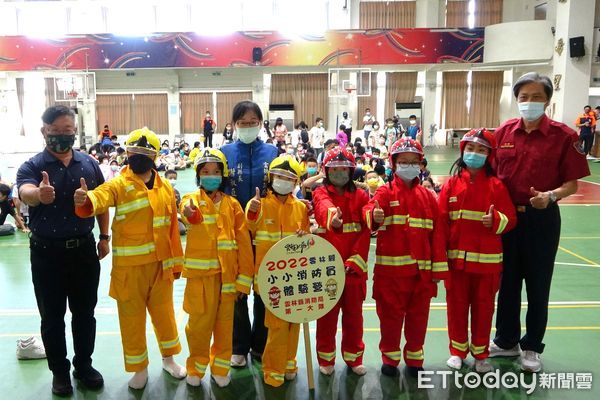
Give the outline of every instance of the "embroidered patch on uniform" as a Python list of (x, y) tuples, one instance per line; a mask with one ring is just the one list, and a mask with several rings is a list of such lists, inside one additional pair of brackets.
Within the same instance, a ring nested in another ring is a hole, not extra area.
[(585, 155), (585, 153), (582, 147), (579, 142), (575, 142), (574, 141), (573, 146), (578, 153), (582, 155)]
[(399, 205), (399, 201), (391, 201), (389, 205), (390, 205), (390, 207), (400, 206)]
[(129, 185), (125, 187), (126, 192), (127, 192), (131, 191), (135, 189), (133, 185)]
[(206, 206), (207, 204), (207, 202), (205, 201), (200, 201), (198, 202), (199, 206)]
[(515, 148), (514, 143), (509, 142), (505, 142), (500, 145), (500, 148), (504, 149), (505, 148)]
[(450, 203), (455, 202), (457, 202), (457, 197), (450, 197), (449, 200)]
[(272, 225), (274, 224), (274, 220), (272, 219), (265, 219), (265, 224), (268, 225)]
[(115, 218), (115, 220), (119, 221), (125, 219), (126, 217), (126, 215), (116, 215)]

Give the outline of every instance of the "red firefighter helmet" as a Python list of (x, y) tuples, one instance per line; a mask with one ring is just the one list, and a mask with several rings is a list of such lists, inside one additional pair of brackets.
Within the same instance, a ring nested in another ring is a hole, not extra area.
[(344, 167), (355, 168), (356, 164), (354, 156), (342, 146), (338, 146), (326, 152), (324, 157), (323, 164), (323, 168), (338, 167)]
[(398, 154), (405, 153), (414, 153), (418, 155), (421, 161), (424, 157), (424, 153), (421, 144), (417, 141), (413, 139), (409, 138), (402, 138), (397, 141), (393, 144), (389, 153), (389, 161), (394, 169), (394, 156)]
[(464, 135), (460, 142), (460, 150), (463, 155), (467, 143), (472, 142), (480, 144), (490, 149), (490, 159), (495, 151), (496, 147), (496, 142), (495, 137), (493, 133), (484, 128), (476, 128), (478, 129), (473, 129)]

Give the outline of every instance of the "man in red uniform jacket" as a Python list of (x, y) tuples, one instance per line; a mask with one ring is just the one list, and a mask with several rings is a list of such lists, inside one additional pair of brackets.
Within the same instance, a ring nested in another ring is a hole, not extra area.
[[(497, 177), (506, 185), (517, 210), (517, 228), (503, 236), (504, 266), (499, 293), (496, 326), (496, 336), (490, 344), (490, 356), (518, 356), (522, 349), (521, 368), (526, 371), (537, 372), (542, 368), (540, 355), (544, 349), (543, 339), (547, 324), (549, 295), (554, 264), (560, 236), (560, 214), (557, 202), (577, 192), (577, 180), (590, 174), (585, 157), (579, 145), (577, 133), (564, 124), (550, 119), (544, 113), (553, 93), (552, 81), (547, 77), (533, 72), (519, 77), (512, 90), (517, 100), (521, 117), (506, 121), (495, 132), (497, 143)], [(526, 334), (521, 337), (520, 313), (521, 307), (521, 289), (525, 279), (528, 304), (526, 320)]]

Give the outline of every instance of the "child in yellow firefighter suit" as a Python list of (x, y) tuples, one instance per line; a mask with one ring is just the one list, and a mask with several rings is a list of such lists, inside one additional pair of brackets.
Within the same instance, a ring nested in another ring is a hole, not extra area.
[[(212, 379), (221, 387), (227, 386), (230, 382), (228, 374), (232, 348), (232, 339), (235, 296), (249, 295), (254, 270), (251, 240), (244, 213), (239, 202), (234, 198), (221, 192), (229, 175), (226, 158), (221, 151), (214, 149), (207, 149), (200, 152), (195, 160), (196, 182), (200, 188), (197, 192), (185, 195), (182, 199), (180, 207), (186, 223), (190, 225), (187, 236), (183, 275), (187, 280), (184, 298), (184, 310), (190, 315), (186, 330), (190, 353), (187, 360), (188, 384), (198, 387), (210, 361)], [(214, 339), (211, 348), (211, 335)]]
[[(256, 247), (255, 268), (255, 291), (258, 291), (256, 280), (258, 269), (265, 255), (272, 246), (282, 238), (295, 234), (304, 235), (309, 229), (308, 210), (304, 204), (294, 197), (292, 193), (299, 179), (303, 174), (303, 169), (293, 156), (283, 155), (272, 161), (269, 167), (269, 183), (266, 198), (260, 199), (260, 190), (256, 187), (256, 196), (249, 201), (246, 207), (246, 213), (247, 223), (253, 236)], [(277, 387), (282, 385), (285, 380), (295, 380), (297, 370), (296, 357), (300, 324), (290, 323), (278, 318), (267, 309), (265, 313), (265, 325), (268, 329), (267, 341), (262, 359), (264, 381), (269, 385)]]
[(146, 342), (146, 309), (150, 314), (163, 360), (163, 368), (176, 378), (183, 379), (186, 375), (186, 369), (173, 361), (173, 356), (181, 351), (173, 307), (173, 282), (182, 272), (183, 255), (178, 228), (175, 194), (171, 186), (156, 173), (154, 161), (160, 148), (160, 142), (155, 133), (144, 127), (130, 133), (125, 143), (129, 163), (118, 177), (104, 183), (92, 191), (88, 191), (84, 180), (74, 194), (75, 212), (80, 218), (105, 213), (109, 207), (115, 207), (115, 214), (112, 224), (113, 263), (109, 293), (117, 302), (126, 372), (136, 372), (129, 382), (129, 388), (140, 389), (146, 385), (148, 377), (148, 356)]

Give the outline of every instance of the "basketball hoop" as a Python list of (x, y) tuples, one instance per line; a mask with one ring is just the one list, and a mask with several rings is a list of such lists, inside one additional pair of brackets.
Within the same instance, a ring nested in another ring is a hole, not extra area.
[(72, 91), (68, 91), (67, 94), (68, 98), (75, 100), (78, 98), (78, 92), (75, 90), (70, 90)]
[(352, 92), (356, 90), (357, 89), (351, 88), (347, 88), (345, 89), (348, 95), (352, 95)]

